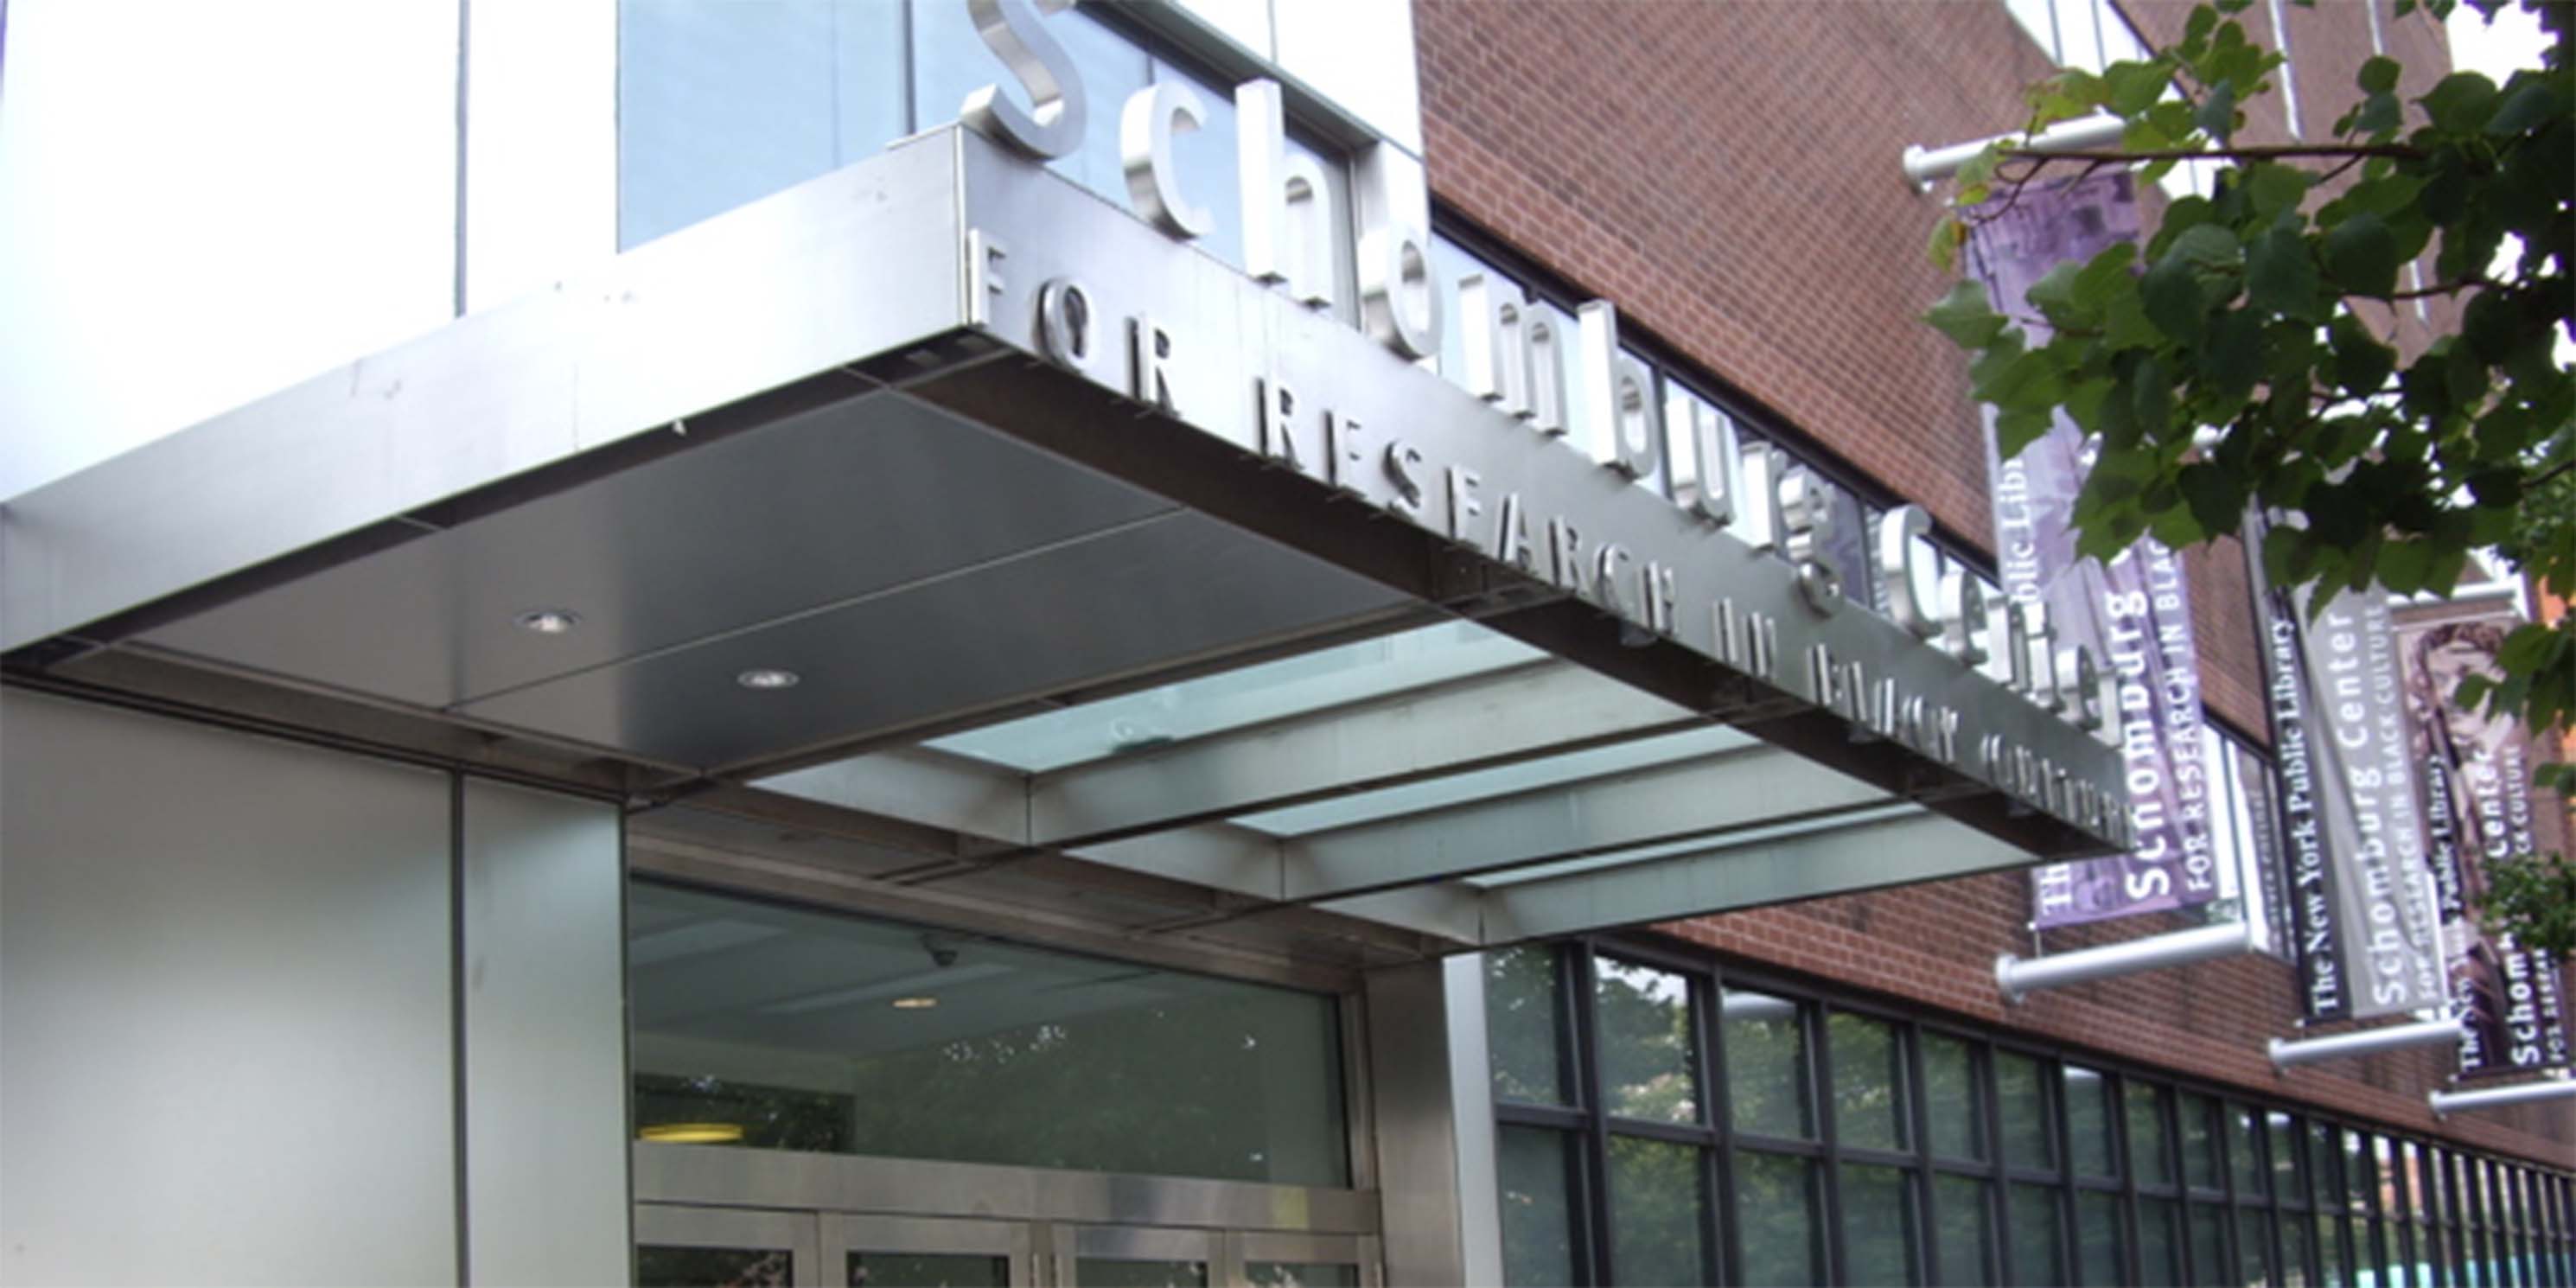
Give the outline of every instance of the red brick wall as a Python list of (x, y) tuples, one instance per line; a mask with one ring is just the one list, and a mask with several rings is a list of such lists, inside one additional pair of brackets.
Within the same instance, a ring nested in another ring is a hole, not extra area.
[[(2021, 87), (2053, 70), (1999, 3), (1769, 3), (1416, 0), (1428, 166), (1435, 195), (1451, 209), (1586, 292), (1617, 302), (1626, 321), (1778, 411), (1852, 465), (1926, 507), (1952, 535), (1990, 545), (1982, 438), (1959, 352), (1914, 317), (1949, 285), (1922, 252), (1940, 207), (1900, 179), (1901, 149), (1982, 137), (2018, 123)], [(2263, 1040), (2290, 1033), (2296, 1006), (2290, 969), (2269, 959), (2239, 959), (2061, 991), (2006, 1009), (1991, 978), (1997, 952), (2029, 949), (2027, 880), (2012, 873), (1711, 918), (1666, 929), (1717, 951), (1942, 1008), (1988, 1024), (2495, 1151), (2565, 1163), (2576, 1111), (2530, 1110), (2433, 1122), (2423, 1102), (2448, 1056), (2426, 1053), (2273, 1077)], [(2190, 556), (2208, 703), (2229, 723), (2262, 734), (2261, 679), (2241, 553), (2231, 541)], [(2328, 5), (2291, 18), (2306, 132), (2317, 139), (2341, 111), (2370, 36), (2358, 5)], [(2391, 50), (2418, 70), (2445, 65), (2436, 29), (2390, 20)], [(2052, 951), (2170, 928), (2143, 919), (2051, 935)], [(2177, 28), (2189, 4), (2156, 0), (2137, 9), (2149, 38)], [(2287, 138), (2279, 108), (2252, 135)], [(2265, 40), (2270, 23), (2259, 4), (2246, 16)], [(2406, 88), (2416, 93), (2438, 73), (2416, 70)]]

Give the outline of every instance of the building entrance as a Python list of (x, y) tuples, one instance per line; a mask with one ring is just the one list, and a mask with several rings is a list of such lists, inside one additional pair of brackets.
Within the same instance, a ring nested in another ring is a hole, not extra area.
[(1179, 1288), (1374, 1286), (1383, 1282), (1372, 1194), (1357, 1191), (865, 1158), (834, 1158), (739, 1149), (640, 1144), (636, 1156), (636, 1282), (641, 1285), (763, 1285), (778, 1288), (946, 1285), (952, 1288), (1095, 1288), (1102, 1285), (1170, 1285)]

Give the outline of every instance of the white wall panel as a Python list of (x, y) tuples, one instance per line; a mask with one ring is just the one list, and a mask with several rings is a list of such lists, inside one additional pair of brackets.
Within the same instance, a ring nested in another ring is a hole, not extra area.
[(548, 0), (544, 3), (479, 3), (472, 5), (468, 39), (466, 183), (466, 308), (478, 311), (541, 288), (617, 253), (617, 110), (618, 7), (614, 0)]
[(629, 1281), (625, 1040), (622, 910), (624, 895), (618, 812), (608, 805), (469, 779), (464, 795), (465, 1032), (469, 1263), (476, 1285), (610, 1284)]
[(1273, 0), (1272, 23), (1279, 67), (1353, 113), (1405, 149), (1419, 156), (1423, 149), (1417, 60), (1411, 6), (1403, 0)]
[(0, 1281), (13, 1283), (380, 1284), (453, 1282), (456, 1250), (448, 779), (440, 774), (36, 695), (0, 692), (0, 1104)]
[(0, 499), (439, 324), (454, 312), (458, 0), (238, 0), (201, 4), (123, 0), (13, 0), (6, 7), (8, 65), (0, 121), (0, 377)]

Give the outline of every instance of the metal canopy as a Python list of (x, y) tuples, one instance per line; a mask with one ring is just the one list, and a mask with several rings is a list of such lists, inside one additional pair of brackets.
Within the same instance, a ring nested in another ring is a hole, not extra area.
[[(971, 135), (945, 130), (629, 254), (594, 278), (470, 319), (14, 500), (0, 511), (0, 617), (11, 679), (625, 797), (639, 868), (687, 878), (755, 868), (798, 897), (855, 898), (935, 921), (1037, 920), (1134, 951), (1148, 939), (1355, 965), (2102, 851), (2063, 800), (1995, 790), (2008, 764), (1946, 756), (1854, 718), (1866, 695), (1794, 692), (1807, 650), (1839, 650), (2064, 773), (2108, 781), (2109, 750), (1867, 612), (1784, 622), (1781, 675), (1745, 670), (1245, 449), (1254, 365), (1271, 360), (1316, 387), (1406, 410), (1425, 443), (1482, 443), (1490, 413), (1468, 396)], [(1017, 290), (1080, 270), (1163, 284), (1173, 320), (1226, 357), (1177, 372), (1172, 416), (1113, 393), (1116, 377), (1030, 356), (1029, 322), (993, 314), (972, 256), (992, 253), (1006, 227)], [(1791, 574), (1553, 443), (1531, 441), (1492, 471), (1573, 497), (1645, 554), (1686, 539), (1734, 586), (1786, 590)], [(791, 687), (748, 687), (753, 672), (792, 672)]]

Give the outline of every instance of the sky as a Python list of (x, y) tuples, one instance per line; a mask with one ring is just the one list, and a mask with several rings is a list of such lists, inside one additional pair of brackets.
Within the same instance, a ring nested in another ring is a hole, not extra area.
[(2460, 4), (2446, 24), (2455, 69), (2480, 71), (2500, 84), (2518, 67), (2538, 67), (2544, 40), (2536, 17), (2514, 4), (2501, 10), (2491, 25), (2468, 4)]

